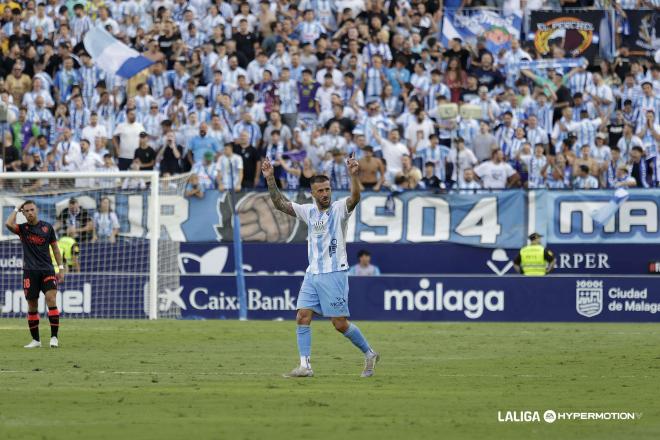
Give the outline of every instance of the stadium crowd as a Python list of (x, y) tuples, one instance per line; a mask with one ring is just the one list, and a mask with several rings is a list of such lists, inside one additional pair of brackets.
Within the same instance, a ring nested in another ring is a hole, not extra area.
[[(438, 38), (443, 9), (438, 1), (402, 0), (275, 0), (271, 1), (183, 0), (87, 0), (9, 1), (0, 6), (0, 131), (3, 142), (3, 168), (7, 171), (159, 170), (163, 176), (193, 171), (186, 195), (201, 198), (208, 189), (247, 189), (263, 186), (258, 169), (264, 156), (273, 161), (278, 181), (286, 189), (306, 188), (315, 173), (327, 173), (335, 189), (348, 189), (349, 179), (345, 159), (351, 154), (360, 160), (362, 186), (375, 191), (417, 189), (470, 191), (514, 187), (563, 189), (568, 188), (656, 187), (659, 182), (657, 155), (660, 132), (660, 67), (651, 59), (627, 57), (623, 47), (612, 62), (603, 60), (583, 68), (520, 70), (519, 60), (540, 58), (533, 45), (513, 40), (510, 49), (490, 54), (482, 37), (472, 46), (456, 38), (445, 48)], [(92, 26), (99, 26), (155, 62), (149, 69), (128, 80), (99, 69), (84, 48), (83, 37)], [(447, 115), (452, 103), (461, 105), (461, 112)], [(564, 58), (563, 49), (554, 46), (553, 57)], [(556, 6), (553, 2), (538, 0), (538, 8)], [(465, 4), (451, 0), (445, 7)], [(29, 188), (45, 184), (35, 179)]]

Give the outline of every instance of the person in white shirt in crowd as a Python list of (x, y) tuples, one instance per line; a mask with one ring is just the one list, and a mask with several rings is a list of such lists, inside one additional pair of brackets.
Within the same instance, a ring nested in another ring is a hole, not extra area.
[(312, 140), (322, 151), (326, 152), (331, 151), (337, 149), (345, 153), (347, 145), (346, 140), (342, 135), (340, 131), (340, 127), (339, 122), (333, 121), (330, 125), (328, 129), (327, 133), (317, 138)]
[(484, 189), (504, 189), (508, 187), (513, 186), (520, 180), (520, 177), (510, 164), (504, 161), (504, 155), (501, 149), (495, 149), (491, 156), (491, 160), (482, 163), (474, 168), (474, 172), (480, 179)]
[(344, 85), (344, 75), (341, 70), (340, 70), (335, 67), (336, 61), (333, 56), (329, 55), (323, 61), (323, 67), (317, 70), (316, 77), (316, 81), (320, 84), (324, 83), (326, 75), (330, 74), (332, 79), (332, 83), (337, 90), (341, 90)]
[(408, 147), (411, 148), (417, 143), (419, 137), (418, 133), (422, 131), (422, 139), (429, 139), (429, 136), (435, 132), (433, 121), (427, 117), (426, 112), (420, 107), (415, 110), (414, 115), (414, 119), (410, 121), (405, 131), (405, 137)]
[(332, 75), (328, 73), (324, 76), (321, 87), (317, 89), (315, 97), (317, 113), (318, 114), (325, 112), (332, 111), (332, 94), (339, 94), (339, 90), (335, 86), (333, 83)]
[[(80, 155), (76, 157), (75, 161), (71, 163), (72, 167), (75, 171), (86, 172), (94, 172), (103, 167), (104, 165), (103, 159), (97, 154), (94, 148), (93, 149), (89, 139), (81, 139), (80, 144)], [(75, 183), (75, 187), (90, 187), (94, 185), (95, 181), (94, 179), (86, 178), (78, 178)]]
[(97, 139), (101, 139), (102, 142), (107, 142), (108, 136), (105, 126), (98, 123), (98, 114), (93, 110), (90, 115), (90, 119), (89, 124), (82, 131), (82, 139), (87, 139), (93, 144), (91, 145), (95, 147), (97, 143)]
[(464, 177), (464, 170), (471, 169), (479, 162), (472, 150), (466, 148), (464, 140), (461, 137), (454, 139), (453, 146), (447, 159), (447, 160), (452, 166), (452, 173), (451, 180), (460, 186), (461, 182)]
[(73, 139), (71, 129), (66, 126), (62, 134), (62, 140), (56, 145), (57, 154), (60, 158), (60, 164), (59, 168), (64, 171), (76, 171), (76, 165), (80, 160), (81, 149), (80, 144)]
[(229, 58), (229, 64), (227, 69), (223, 73), (223, 77), (226, 85), (231, 89), (236, 89), (238, 85), (238, 80), (239, 76), (247, 77), (247, 73), (246, 70), (239, 66), (238, 57), (234, 55)]
[(262, 51), (256, 55), (256, 59), (252, 61), (248, 64), (247, 71), (247, 81), (253, 85), (260, 83), (262, 80), (265, 69), (270, 71), (274, 79), (276, 80), (278, 76), (278, 69), (272, 65), (268, 63), (268, 58), (266, 53)]
[(31, 111), (35, 106), (37, 97), (42, 97), (43, 103), (47, 107), (53, 107), (54, 103), (53, 99), (48, 88), (44, 88), (42, 80), (38, 77), (34, 77), (32, 84), (32, 90), (24, 94), (22, 101), (22, 106), (26, 107)]
[(233, 153), (233, 144), (229, 143), (225, 143), (223, 150), (223, 154), (219, 156), (216, 162), (216, 177), (218, 190), (222, 191), (229, 190), (233, 188), (235, 192), (241, 191), (241, 183), (243, 179), (243, 162), (241, 156)]
[(136, 115), (136, 111), (133, 107), (127, 109), (126, 116), (128, 120), (117, 125), (113, 134), (113, 143), (118, 159), (118, 166), (120, 170), (128, 170), (133, 162), (135, 150), (139, 147), (139, 136), (141, 132), (145, 131), (144, 127), (141, 123), (137, 122)]
[(395, 175), (401, 172), (403, 167), (403, 157), (409, 154), (409, 150), (400, 140), (399, 130), (396, 128), (390, 130), (387, 139), (382, 138), (379, 132), (374, 127), (372, 133), (375, 138), (382, 147), (383, 157), (386, 163), (387, 171)]

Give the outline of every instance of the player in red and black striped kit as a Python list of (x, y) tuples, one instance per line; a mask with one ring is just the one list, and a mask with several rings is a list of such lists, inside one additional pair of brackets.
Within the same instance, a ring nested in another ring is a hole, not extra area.
[[(64, 279), (64, 267), (55, 232), (52, 225), (38, 219), (38, 212), (36, 204), (32, 201), (26, 201), (10, 215), (5, 226), (13, 233), (20, 237), (23, 248), (23, 286), (28, 305), (28, 324), (33, 340), (25, 348), (40, 348), (38, 301), (40, 293), (42, 290), (45, 295), (51, 330), (50, 347), (54, 348), (58, 347), (59, 312), (56, 305), (57, 284)], [(49, 246), (51, 247), (59, 268), (59, 272), (56, 276), (50, 257)], [(16, 217), (18, 212), (22, 212), (27, 219), (26, 223), (16, 224)]]

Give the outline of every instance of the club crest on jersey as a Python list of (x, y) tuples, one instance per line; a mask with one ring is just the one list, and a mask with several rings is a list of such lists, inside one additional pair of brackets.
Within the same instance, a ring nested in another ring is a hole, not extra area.
[(337, 239), (333, 238), (334, 239), (331, 239), (329, 247), (329, 256), (331, 257), (336, 253), (337, 245)]
[(48, 231), (48, 226), (45, 226), (45, 225), (41, 227), (41, 230), (45, 233), (49, 232)]

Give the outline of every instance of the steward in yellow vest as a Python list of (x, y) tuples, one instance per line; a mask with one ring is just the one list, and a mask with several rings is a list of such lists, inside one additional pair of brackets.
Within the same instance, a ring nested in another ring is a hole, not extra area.
[[(58, 243), (66, 269), (66, 273), (76, 272), (80, 272), (79, 255), (80, 252), (78, 243), (75, 239), (66, 235), (59, 238)], [(51, 249), (51, 258), (57, 274), (59, 271)]]
[(522, 248), (519, 254), (514, 260), (514, 269), (519, 273), (529, 276), (544, 276), (553, 270), (555, 263), (555, 258), (552, 252), (544, 248), (541, 244), (541, 240), (542, 234), (534, 233), (529, 236), (530, 244)]

